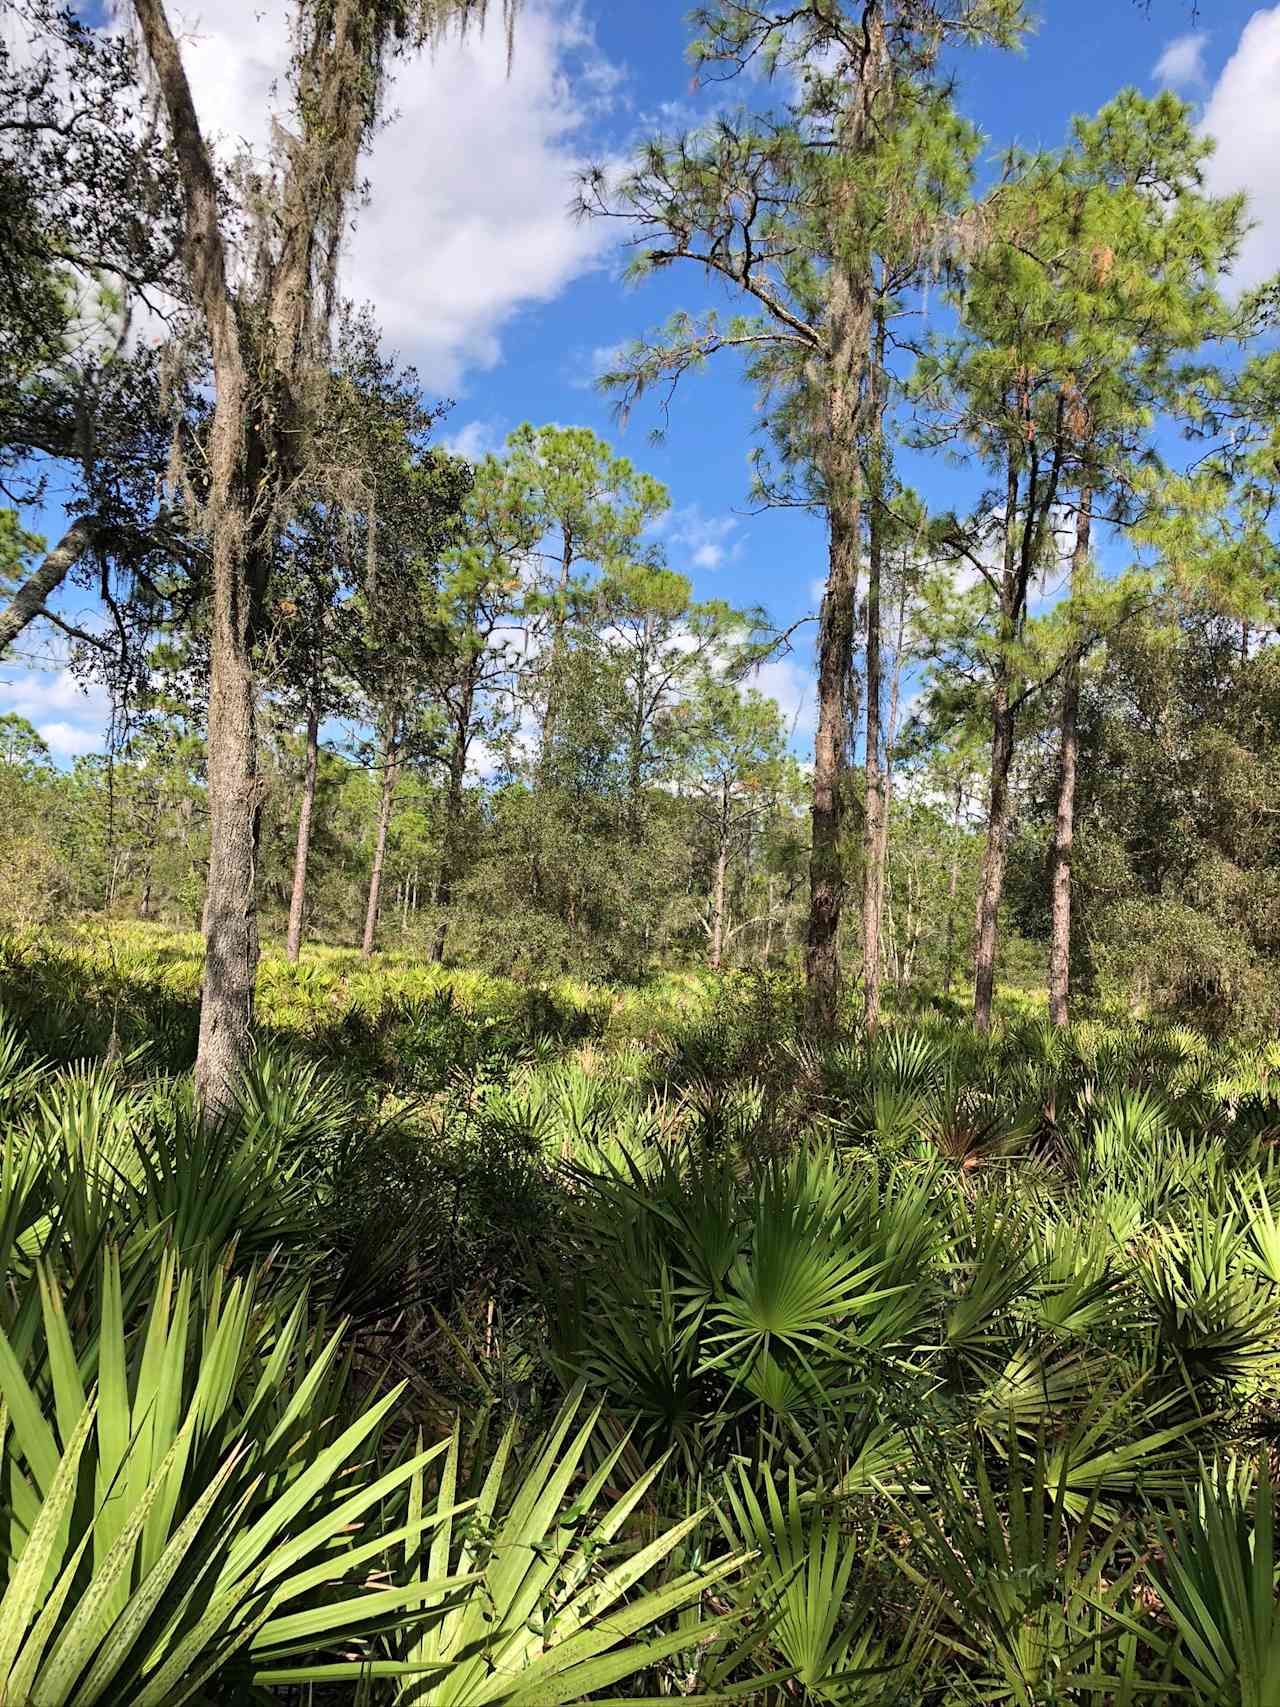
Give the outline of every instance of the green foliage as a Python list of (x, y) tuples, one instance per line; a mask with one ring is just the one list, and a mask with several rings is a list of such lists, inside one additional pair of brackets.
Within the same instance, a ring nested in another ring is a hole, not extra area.
[(392, 961), (371, 971), (340, 955), (267, 972), (263, 1012), (274, 1030), (226, 1123), (199, 1126), (185, 1085), (127, 1042), (129, 1010), (188, 988), (181, 938), (129, 931), (6, 948), (6, 985), (19, 1015), (50, 995), (83, 1024), (63, 1041), (72, 1066), (42, 1063), (17, 1022), (0, 1031), (0, 1247), (10, 1279), (0, 1309), (7, 1546), (0, 1604), (11, 1669), (71, 1703), (98, 1666), (103, 1700), (282, 1698), (305, 1682), (378, 1700), (561, 1700), (672, 1688), (730, 1697), (781, 1682), (828, 1703), (1133, 1707), (1151, 1697), (1260, 1707), (1275, 1668), (1269, 1489), (1239, 1468), (1272, 1430), (1270, 1385), (1280, 1346), (1272, 1051), (1169, 1027), (1015, 1021), (985, 1039), (939, 1016), (818, 1047), (797, 1037), (798, 990), (781, 976), (675, 977), (639, 992), (566, 983), (543, 991)]

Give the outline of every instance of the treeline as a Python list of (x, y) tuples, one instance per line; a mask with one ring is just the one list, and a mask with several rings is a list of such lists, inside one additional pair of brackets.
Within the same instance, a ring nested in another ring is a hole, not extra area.
[[(772, 640), (764, 614), (699, 602), (653, 546), (666, 494), (584, 430), (528, 429), (476, 470), (438, 449), (440, 410), (335, 287), (360, 162), (396, 60), (484, 11), (474, 3), (338, 9), (301, 0), (273, 159), (225, 166), (201, 134), (177, 43), (160, 0), (135, 0), (137, 40), (97, 32), (49, 0), (19, 0), (28, 44), (0, 49), (5, 276), (0, 281), (0, 468), (15, 508), (0, 540), (12, 586), (0, 642), (20, 645), (34, 623), (60, 626), (76, 668), (110, 683), (118, 738), (107, 772), (108, 814), (147, 771), (146, 742), (189, 754), (190, 833), (207, 835), (207, 881), (198, 905), (209, 948), (197, 1083), (207, 1104), (224, 1100), (250, 1045), (261, 902), (280, 908), (286, 866), (291, 952), (312, 920), (373, 945), (393, 917), (422, 926), (430, 955), (624, 970), (700, 942), (713, 959), (802, 949), (811, 1030), (836, 1027), (852, 980), (867, 1030), (879, 1024), (882, 981), (971, 972), (975, 1024), (989, 1027), (1003, 930), (1016, 917), (1047, 969), (1052, 1019), (1063, 1024), (1081, 982), (1194, 1005), (1221, 1022), (1270, 1002), (1270, 810), (1238, 796), (1244, 774), (1267, 786), (1280, 371), (1274, 283), (1243, 293), (1230, 280), (1248, 209), (1203, 189), (1208, 140), (1176, 97), (1123, 91), (1054, 152), (992, 154), (957, 102), (953, 48), (1015, 45), (1027, 21), (1018, 0), (768, 6), (722, 0), (696, 14), (693, 61), (717, 80), (761, 68), (704, 128), (646, 140), (628, 171), (584, 174), (578, 211), (626, 230), (637, 276), (690, 265), (729, 291), (731, 315), (694, 307), (628, 347), (604, 382), (629, 410), (656, 394), (664, 411), (706, 361), (738, 355), (759, 401), (755, 497), (820, 515), (830, 547), (816, 631), (816, 732), (803, 821), (784, 731), (746, 685)], [(972, 503), (943, 510), (913, 490), (943, 458), (970, 470)], [(65, 534), (50, 550), (23, 525), (55, 490), (70, 493)], [(364, 730), (363, 781), (334, 768), (337, 724)], [(89, 627), (68, 620), (58, 589), (92, 587), (106, 616)], [(349, 801), (372, 786), (353, 839), (324, 789)], [(407, 856), (408, 800), (421, 798), (423, 858)]]

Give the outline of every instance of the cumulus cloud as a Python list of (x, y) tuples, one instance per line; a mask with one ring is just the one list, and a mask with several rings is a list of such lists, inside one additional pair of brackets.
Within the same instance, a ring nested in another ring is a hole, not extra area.
[(816, 727), (816, 705), (812, 670), (790, 656), (768, 660), (750, 673), (746, 683), (764, 696), (777, 701), (789, 736), (811, 737)]
[(0, 685), (0, 712), (15, 713), (33, 724), (55, 757), (68, 759), (81, 754), (103, 750), (110, 711), (109, 698), (100, 687), (92, 686), (86, 690), (68, 668), (52, 671), (22, 670)]
[(100, 728), (91, 729), (59, 720), (40, 725), (38, 731), (54, 757), (69, 758), (102, 751), (104, 746), (103, 733)]
[(1205, 33), (1190, 33), (1172, 39), (1166, 46), (1152, 71), (1153, 78), (1164, 86), (1175, 88), (1188, 88), (1202, 83), (1205, 78), (1204, 53), (1208, 38)]
[(679, 570), (689, 567), (706, 571), (717, 570), (740, 554), (742, 542), (731, 538), (740, 525), (736, 516), (707, 516), (697, 503), (672, 510), (663, 520), (658, 530), (672, 547), (673, 566)]
[(505, 436), (505, 430), (495, 418), (476, 418), (465, 423), (457, 430), (445, 436), (441, 441), (444, 448), (451, 453), (472, 462), (478, 462), (486, 455), (497, 452), (501, 449)]
[(1255, 228), (1245, 242), (1233, 276), (1240, 286), (1255, 286), (1280, 268), (1280, 175), (1275, 168), (1280, 155), (1280, 8), (1280, 4), (1252, 14), (1205, 104), (1202, 125), (1218, 144), (1207, 170), (1207, 185), (1216, 195), (1245, 190)]
[[(501, 332), (524, 305), (549, 300), (601, 258), (612, 237), (597, 224), (575, 222), (569, 211), (574, 173), (587, 150), (587, 127), (614, 103), (624, 73), (602, 56), (570, 0), (543, 0), (525, 8), (511, 70), (498, 7), (486, 28), (441, 43), (434, 54), (401, 64), (391, 93), (392, 115), (375, 140), (363, 168), (371, 190), (344, 262), (344, 286), (357, 301), (373, 301), (390, 342), (416, 364), (429, 389), (457, 391), (469, 367), (490, 368), (499, 360)], [(269, 141), (268, 115), (278, 100), (288, 56), (287, 7), (262, 8), (259, 0), (221, 0), (184, 18), (184, 55), (202, 122), (230, 154), (242, 143), (260, 155)]]

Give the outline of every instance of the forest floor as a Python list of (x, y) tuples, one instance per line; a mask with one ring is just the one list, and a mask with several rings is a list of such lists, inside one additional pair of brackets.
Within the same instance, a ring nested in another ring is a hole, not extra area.
[[(376, 1482), (389, 1538), (461, 1480), (488, 1488), (483, 1548), (446, 1528), (431, 1569), (489, 1573), (469, 1594), (487, 1633), (476, 1701), (518, 1699), (481, 1690), (496, 1650), (527, 1666), (533, 1614), (501, 1567), (503, 1533), (551, 1571), (536, 1592), (538, 1652), (564, 1638), (564, 1668), (542, 1707), (627, 1685), (631, 1695), (754, 1691), (767, 1678), (839, 1707), (1187, 1700), (1217, 1707), (1274, 1707), (1280, 1675), (1271, 1482), (1280, 1431), (1280, 1045), (1209, 1039), (1187, 1027), (1087, 1020), (1055, 1033), (1029, 998), (1011, 996), (990, 1038), (945, 1011), (893, 1018), (877, 1038), (806, 1039), (791, 975), (667, 973), (641, 988), (525, 987), (390, 956), (311, 948), (296, 968), (268, 953), (259, 976), (261, 1043), (235, 1119), (210, 1132), (190, 1108), (200, 942), (153, 926), (85, 924), (0, 944), (0, 1107), (7, 1129), (0, 1221), (11, 1291), (0, 1311), (0, 1395), (24, 1424), (0, 1443), (33, 1522), (92, 1368), (123, 1387), (117, 1414), (142, 1416), (161, 1300), (199, 1299), (212, 1324), (173, 1351), (173, 1420), (189, 1401), (206, 1436), (312, 1482), (279, 1520), (287, 1560), (336, 1544), (315, 1515), (339, 1420), (378, 1447), (357, 1466), (400, 1463), (416, 1438), (454, 1444), (442, 1482)], [(393, 1668), (414, 1650), (412, 1552), (372, 1540), (340, 1562), (286, 1575), (295, 1613), (266, 1620), (217, 1673), (290, 1703), (304, 1678), (331, 1685), (337, 1665)], [(629, 1608), (600, 1640), (620, 1669), (581, 1672), (575, 1583)], [(326, 1584), (363, 1583), (374, 1553), (388, 1617), (370, 1625)], [(228, 1309), (246, 1303), (234, 1369), (223, 1380)], [(272, 1458), (284, 1416), (312, 1418), (284, 1459)], [(227, 1468), (232, 1493), (257, 1512), (262, 1489)], [(615, 1516), (588, 1546), (586, 1515), (616, 1499)], [(306, 1383), (344, 1347), (338, 1388)], [(570, 1438), (568, 1417), (588, 1402), (594, 1422)], [(246, 1398), (284, 1382), (276, 1410)], [(175, 1524), (199, 1492), (188, 1487), (164, 1520)]]

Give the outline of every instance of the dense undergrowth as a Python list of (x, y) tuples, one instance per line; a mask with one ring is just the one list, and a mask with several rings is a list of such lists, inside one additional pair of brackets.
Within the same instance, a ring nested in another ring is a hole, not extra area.
[(194, 1047), (197, 942), (157, 931), (91, 928), (3, 944), (0, 1382), (5, 1531), (0, 1693), (15, 1704), (318, 1702), (528, 1703), (701, 1694), (873, 1706), (1172, 1702), (1275, 1707), (1280, 1690), (1271, 1460), (1280, 1425), (1280, 1047), (1209, 1042), (1194, 1031), (1091, 1021), (1059, 1034), (1014, 1007), (990, 1040), (943, 1011), (896, 1018), (876, 1040), (805, 1041), (787, 978), (670, 976), (643, 990), (515, 985), (319, 951), (295, 969), (268, 957), (261, 975), (263, 1042), (234, 1121), (202, 1131), (185, 1076)]

